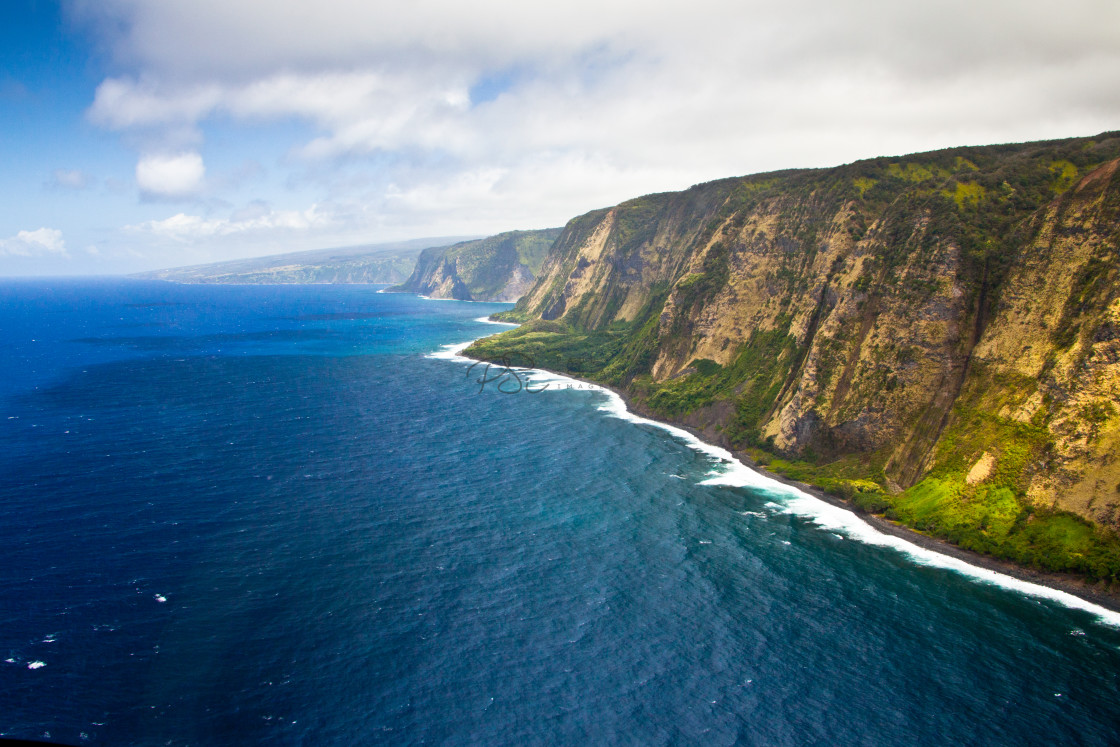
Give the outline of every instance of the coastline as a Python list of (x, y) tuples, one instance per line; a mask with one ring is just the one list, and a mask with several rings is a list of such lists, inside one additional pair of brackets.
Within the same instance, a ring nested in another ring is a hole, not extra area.
[[(743, 465), (771, 480), (799, 490), (835, 507), (848, 511), (881, 533), (897, 538), (923, 549), (959, 560), (970, 565), (1075, 596), (1114, 612), (1120, 613), (1120, 595), (1098, 589), (1076, 576), (1032, 569), (1009, 561), (960, 547), (946, 540), (929, 535), (902, 524), (863, 510), (848, 500), (831, 494), (814, 485), (794, 480), (767, 469), (744, 452), (721, 446), (728, 450)], [(650, 421), (659, 422), (687, 431), (699, 440), (708, 443), (708, 436), (685, 424), (666, 421), (653, 417), (623, 392), (594, 382), (585, 381), (617, 394), (631, 411)]]
[[(919, 550), (939, 556), (956, 563), (927, 563), (915, 553), (891, 543), (875, 543), (890, 544), (917, 564), (934, 565), (966, 575), (981, 583), (995, 583), (1031, 596), (1049, 598), (1064, 606), (1081, 609), (1095, 615), (1102, 624), (1120, 628), (1120, 595), (1097, 588), (1080, 578), (1066, 574), (1036, 570), (960, 547), (945, 540), (928, 535), (859, 508), (852, 503), (812, 485), (793, 480), (773, 472), (758, 464), (747, 454), (712, 442), (711, 437), (690, 426), (653, 417), (624, 392), (598, 382), (540, 368), (526, 369), (534, 373), (538, 372), (557, 381), (568, 381), (614, 395), (634, 422), (647, 422), (671, 432), (677, 431), (687, 434), (711, 454), (718, 451), (726, 453), (742, 466), (765, 479), (792, 489), (849, 514), (874, 532)], [(474, 362), (487, 362), (464, 355), (465, 349), (485, 335), (469, 342), (446, 346), (445, 351), (430, 354), (434, 357)], [(1039, 588), (1035, 590), (985, 577), (985, 572)], [(520, 325), (483, 318), (477, 321), (516, 327)], [(1059, 595), (1069, 595), (1074, 600), (1063, 600)], [(1042, 594), (1040, 590), (1050, 590), (1053, 594)]]
[[(794, 488), (833, 506), (849, 512), (879, 532), (926, 550), (958, 560), (969, 565), (1074, 596), (1113, 612), (1120, 613), (1120, 596), (1093, 588), (1090, 584), (1076, 577), (1065, 574), (1036, 570), (957, 546), (947, 541), (915, 530), (905, 525), (862, 510), (850, 501), (828, 493), (813, 485), (797, 481), (771, 471), (760, 465), (744, 452), (728, 449), (744, 466), (775, 482)], [(690, 426), (661, 420), (651, 417), (626, 394), (611, 387), (595, 384), (618, 395), (630, 410), (645, 419), (666, 424), (687, 431), (699, 440), (708, 443), (706, 436)]]
[(795, 481), (767, 470), (754, 462), (744, 454), (736, 453), (737, 457), (749, 467), (771, 479), (798, 489), (834, 506), (849, 511), (878, 531), (930, 551), (960, 560), (970, 565), (1075, 596), (1114, 612), (1120, 613), (1120, 595), (1097, 589), (1084, 580), (1066, 574), (1036, 570), (1005, 560), (960, 547), (948, 541), (920, 532), (900, 523), (889, 520), (882, 515), (866, 512), (847, 500), (830, 494), (812, 485)]

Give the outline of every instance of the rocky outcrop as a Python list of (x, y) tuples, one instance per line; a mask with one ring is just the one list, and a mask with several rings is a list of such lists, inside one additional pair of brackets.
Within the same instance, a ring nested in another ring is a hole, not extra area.
[(413, 292), (436, 298), (478, 301), (516, 301), (534, 284), (549, 249), (559, 234), (560, 228), (531, 231), (513, 231), (478, 240), (462, 242), (449, 247), (425, 250), (420, 256), (412, 273), (405, 282), (388, 290), (395, 292)]

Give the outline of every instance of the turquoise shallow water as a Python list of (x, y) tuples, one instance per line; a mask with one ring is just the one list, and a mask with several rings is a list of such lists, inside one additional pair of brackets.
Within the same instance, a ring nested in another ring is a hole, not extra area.
[(557, 388), (509, 395), (478, 386), (464, 364), (427, 354), (497, 329), (475, 319), (504, 306), (429, 301), (359, 286), (213, 287), (107, 281), (12, 281), (0, 285), (0, 331), (8, 353), (0, 363), (0, 691), (0, 734), (81, 744), (585, 744), (898, 744), (1106, 744), (1115, 742), (1119, 718), (1120, 633), (1092, 614), (917, 563), (897, 550), (864, 542), (842, 527), (824, 528), (778, 490), (703, 484), (726, 467), (661, 429), (613, 416), (603, 393)]

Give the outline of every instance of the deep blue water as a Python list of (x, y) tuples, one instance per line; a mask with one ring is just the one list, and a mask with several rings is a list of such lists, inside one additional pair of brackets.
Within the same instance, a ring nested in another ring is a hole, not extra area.
[(1120, 632), (1091, 614), (916, 563), (896, 550), (867, 544), (783, 509), (783, 497), (765, 490), (700, 484), (718, 464), (675, 437), (603, 412), (604, 394), (570, 389), (508, 395), (475, 384), (462, 364), (425, 354), (499, 329), (474, 320), (505, 306), (429, 301), (358, 286), (209, 287), (113, 280), (0, 282), (0, 735), (83, 744), (1008, 744), (1109, 744), (1120, 735)]

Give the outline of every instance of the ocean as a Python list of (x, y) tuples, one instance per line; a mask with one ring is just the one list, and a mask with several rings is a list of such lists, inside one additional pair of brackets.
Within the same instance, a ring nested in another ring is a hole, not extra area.
[(458, 344), (502, 329), (479, 319), (507, 307), (379, 293), (376, 286), (196, 286), (118, 279), (0, 281), (0, 722), (0, 736), (85, 745), (623, 744), (628, 745), (1115, 744), (1120, 738), (1120, 616), (939, 557), (876, 533), (852, 515), (754, 474), (688, 435), (629, 415), (612, 394), (542, 373), (502, 374), (457, 357)]

